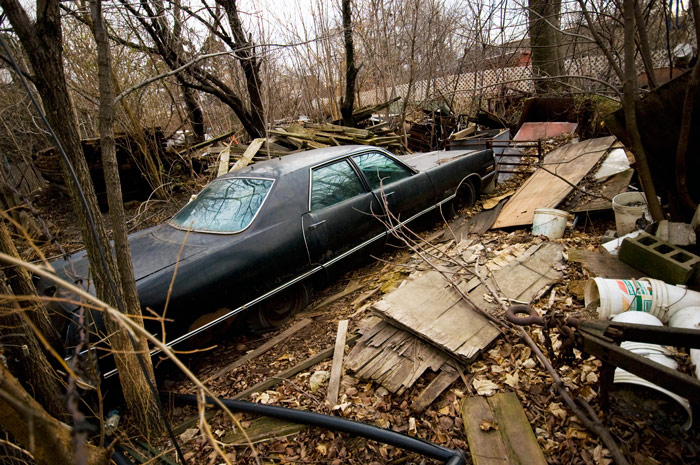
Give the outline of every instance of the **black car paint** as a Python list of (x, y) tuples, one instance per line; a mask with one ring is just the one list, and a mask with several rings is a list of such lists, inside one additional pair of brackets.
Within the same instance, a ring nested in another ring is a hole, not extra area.
[[(398, 158), (377, 147), (346, 146), (315, 150), (257, 164), (224, 177), (261, 177), (275, 180), (266, 200), (248, 228), (235, 234), (190, 232), (164, 224), (130, 235), (129, 239), (140, 301), (143, 307), (161, 313), (172, 281), (167, 317), (174, 321), (166, 326), (168, 341), (176, 342), (198, 316), (225, 307), (234, 309), (216, 322), (248, 308), (261, 300), (303, 280), (324, 274), (325, 269), (368, 246), (380, 246), (386, 241), (387, 229), (372, 215), (382, 215), (382, 201), (386, 200), (391, 212), (404, 221), (408, 221), (450, 200), (462, 183), (470, 179), (478, 193), (494, 174), (494, 159), (491, 150), (475, 152), (439, 152)], [(367, 192), (316, 212), (310, 211), (310, 193), (312, 169), (368, 151), (376, 151), (385, 154), (412, 171), (412, 176), (374, 190), (354, 162), (350, 162)], [(52, 264), (58, 275), (73, 281), (81, 280), (83, 286), (89, 288), (87, 259), (84, 251), (73, 255), (69, 262), (62, 260)], [(53, 283), (40, 280), (39, 290), (49, 288)], [(157, 334), (160, 330), (160, 324), (148, 328)], [(441, 162), (440, 155), (453, 157), (448, 162)], [(179, 253), (177, 275), (172, 276)], [(69, 340), (75, 336), (73, 331), (67, 330)], [(63, 308), (65, 312), (73, 313), (75, 308)], [(415, 168), (432, 166), (424, 171)]]

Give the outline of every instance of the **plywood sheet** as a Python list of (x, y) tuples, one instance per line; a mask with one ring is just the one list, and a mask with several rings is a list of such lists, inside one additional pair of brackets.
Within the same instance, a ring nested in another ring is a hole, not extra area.
[(492, 228), (499, 228), (532, 224), (535, 208), (555, 208), (573, 189), (569, 183), (577, 185), (607, 152), (616, 139), (612, 136), (565, 145), (551, 152), (544, 158), (543, 165), (546, 169), (557, 174), (556, 176), (540, 168), (528, 179), (502, 209)]

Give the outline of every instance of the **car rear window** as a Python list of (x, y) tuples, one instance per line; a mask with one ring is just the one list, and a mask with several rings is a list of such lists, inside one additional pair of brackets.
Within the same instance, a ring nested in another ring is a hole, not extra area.
[(274, 181), (269, 179), (249, 178), (234, 178), (214, 181), (202, 190), (202, 192), (171, 219), (170, 224), (181, 229), (190, 229), (197, 231), (220, 233), (234, 233), (242, 231), (250, 225), (266, 198)]

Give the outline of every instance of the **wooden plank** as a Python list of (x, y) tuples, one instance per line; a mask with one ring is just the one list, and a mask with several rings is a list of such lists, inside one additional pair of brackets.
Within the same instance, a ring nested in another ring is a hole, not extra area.
[(637, 279), (644, 277), (644, 273), (622, 262), (614, 256), (606, 252), (598, 252), (576, 249), (568, 249), (568, 260), (581, 263), (582, 267), (589, 271), (592, 274), (597, 277), (619, 279)]
[(305, 313), (312, 312), (319, 309), (331, 304), (356, 291), (363, 288), (366, 284), (355, 280), (349, 282), (345, 289), (325, 299), (316, 305), (315, 305), (304, 312), (300, 315), (304, 315)]
[(217, 177), (227, 173), (230, 159), (230, 146), (227, 146), (224, 150), (220, 152), (219, 164), (217, 173)]
[[(540, 167), (520, 188), (512, 198), (505, 204), (492, 228), (499, 228), (532, 224), (535, 208), (555, 208), (573, 189), (568, 183)], [(544, 158), (543, 166), (550, 171), (554, 172), (574, 185), (578, 184), (606, 153), (616, 139), (612, 136), (566, 145), (551, 152)]]
[[(561, 244), (552, 242), (545, 242), (533, 246), (520, 256), (504, 267), (496, 271), (485, 279), (494, 287), (501, 290), (504, 298), (528, 303), (540, 296), (553, 283), (562, 278), (563, 273), (557, 269), (563, 265), (563, 248)], [(488, 311), (501, 313), (500, 304), (485, 299), (484, 295), (490, 295), (488, 288), (482, 284), (470, 289), (471, 282), (460, 288), (467, 293), (474, 304)]]
[[(629, 169), (611, 177), (603, 182), (592, 186), (589, 190), (594, 193), (611, 199), (618, 194), (626, 191), (634, 174), (634, 169)], [(612, 208), (612, 202), (602, 198), (595, 198), (582, 194), (572, 200), (567, 206), (566, 210), (575, 213), (593, 211), (608, 210)]]
[[(462, 418), (468, 441), (470, 454), (474, 465), (504, 465), (510, 463), (506, 446), (500, 433), (500, 425), (497, 424), (486, 397), (478, 396), (465, 398), (462, 404)], [(482, 425), (492, 424), (494, 429), (482, 429)]]
[(252, 141), (241, 157), (228, 172), (230, 173), (235, 172), (243, 168), (249, 164), (262, 146), (265, 141), (265, 138), (257, 138)]
[(515, 393), (508, 392), (495, 395), (488, 400), (495, 419), (512, 463), (517, 464), (540, 465), (547, 465), (546, 461), (521, 405)]
[(258, 357), (266, 352), (276, 345), (290, 337), (313, 321), (309, 319), (302, 319), (289, 328), (258, 347), (215, 373), (203, 382), (207, 383), (229, 372)]
[(448, 368), (446, 364), (441, 370), (437, 377), (424, 389), (412, 403), (410, 407), (414, 412), (422, 412), (446, 389), (459, 377), (459, 373), (453, 368)]
[(307, 425), (298, 424), (267, 417), (261, 417), (252, 420), (248, 426), (244, 428), (245, 434), (239, 430), (232, 431), (225, 434), (221, 439), (222, 442), (231, 446), (243, 446), (251, 444), (255, 444), (267, 440), (277, 438), (281, 438), (300, 433), (308, 429)]
[(451, 287), (440, 273), (433, 271), (423, 274), (411, 276), (403, 286), (387, 295), (373, 306), (378, 313), (400, 327), (405, 329), (438, 348), (446, 351), (463, 361), (469, 361), (481, 350), (488, 346), (500, 333), (485, 317), (472, 310), (462, 299), (459, 293)]
[(330, 405), (333, 406), (337, 405), (340, 383), (342, 375), (344, 352), (349, 320), (341, 320), (338, 325), (336, 340), (334, 350), (333, 359), (327, 394), (327, 399)]
[(347, 357), (345, 364), (346, 368), (355, 374), (358, 378), (377, 382), (391, 392), (400, 394), (413, 385), (427, 369), (438, 371), (444, 364), (449, 357), (442, 352), (405, 331), (399, 329), (385, 321), (380, 321), (363, 336)]
[[(288, 379), (302, 371), (307, 369), (331, 357), (334, 351), (334, 347), (330, 347), (319, 353), (280, 373), (269, 379), (255, 385), (232, 397), (233, 399), (238, 400), (249, 397), (253, 393), (266, 390), (282, 382), (283, 380)], [(347, 339), (346, 345), (354, 345), (359, 337), (357, 334)]]
[(442, 240), (446, 240), (455, 238), (458, 243), (470, 234), (483, 234), (491, 228), (498, 217), (507, 200), (503, 199), (493, 208), (488, 210), (484, 210), (469, 218), (461, 217), (450, 223), (450, 227), (446, 228), (442, 236)]

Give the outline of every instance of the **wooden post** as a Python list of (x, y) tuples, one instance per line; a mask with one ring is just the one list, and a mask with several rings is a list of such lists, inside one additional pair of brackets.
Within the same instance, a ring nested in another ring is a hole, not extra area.
[(340, 382), (342, 374), (344, 351), (349, 320), (341, 320), (338, 325), (337, 335), (335, 345), (329, 385), (327, 395), (327, 400), (331, 406), (335, 406), (338, 401)]

